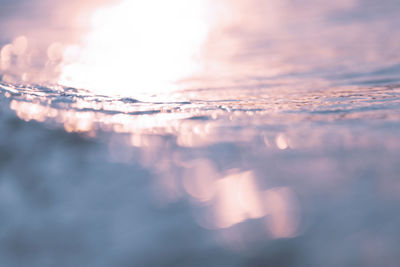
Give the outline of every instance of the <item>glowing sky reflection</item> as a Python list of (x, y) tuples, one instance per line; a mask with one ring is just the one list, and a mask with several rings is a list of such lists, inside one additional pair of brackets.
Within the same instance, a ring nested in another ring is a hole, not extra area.
[(141, 1), (137, 0), (133, 1), (126, 0), (115, 6), (97, 10), (92, 17), (92, 29), (86, 37), (83, 45), (80, 49), (78, 60), (63, 64), (59, 83), (65, 85), (80, 88), (92, 89), (97, 92), (108, 93), (118, 93), (128, 95), (135, 95), (139, 93), (147, 93), (152, 94), (176, 88), (175, 83), (182, 79), (186, 78), (200, 68), (200, 56), (202, 45), (205, 41), (209, 26), (206, 21), (207, 1), (199, 0), (190, 1), (176, 0), (167, 1), (159, 0)]

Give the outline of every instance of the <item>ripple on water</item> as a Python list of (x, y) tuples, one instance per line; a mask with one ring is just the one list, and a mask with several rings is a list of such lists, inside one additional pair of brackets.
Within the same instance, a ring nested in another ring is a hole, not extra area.
[[(0, 160), (1, 186), (8, 194), (1, 194), (0, 198), (13, 202), (15, 210), (7, 213), (13, 218), (18, 216), (16, 210), (25, 210), (34, 202), (36, 206), (24, 213), (28, 219), (38, 212), (46, 212), (48, 217), (34, 230), (46, 239), (49, 228), (67, 236), (71, 234), (70, 228), (55, 228), (61, 210), (65, 220), (71, 220), (80, 228), (74, 232), (83, 244), (83, 255), (94, 248), (103, 249), (102, 244), (136, 242), (136, 235), (103, 234), (110, 229), (121, 229), (125, 234), (132, 227), (144, 232), (152, 245), (143, 248), (165, 259), (162, 235), (175, 236), (185, 232), (185, 238), (169, 245), (177, 250), (169, 256), (178, 257), (183, 245), (189, 259), (205, 249), (224, 250), (227, 254), (221, 254), (221, 262), (230, 262), (234, 253), (234, 263), (245, 266), (249, 253), (262, 264), (270, 264), (294, 253), (301, 255), (300, 265), (322, 266), (325, 261), (317, 256), (332, 253), (345, 264), (366, 260), (377, 239), (382, 249), (379, 253), (386, 263), (398, 262), (399, 258), (392, 245), (399, 242), (399, 230), (395, 227), (400, 221), (398, 213), (393, 212), (400, 202), (398, 177), (400, 162), (400, 86), (340, 86), (317, 90), (307, 90), (295, 88), (226, 89), (220, 94), (217, 89), (181, 91), (170, 101), (154, 97), (149, 101), (92, 94), (86, 91), (60, 87), (20, 86), (0, 83), (0, 102), (4, 111), (0, 117), (3, 138), (0, 142)], [(18, 190), (43, 182), (36, 190), (28, 190), (29, 206)], [(28, 160), (25, 168), (18, 171), (14, 168), (30, 157), (32, 151), (41, 151), (33, 160)], [(7, 123), (4, 116), (16, 119), (14, 113), (22, 120), (30, 122), (16, 127), (15, 122)], [(105, 240), (93, 243), (93, 237), (80, 233), (91, 230)], [(86, 219), (89, 208), (94, 221), (100, 222), (94, 230)], [(116, 249), (114, 253), (120, 258), (128, 257), (125, 250)], [(30, 235), (17, 238), (18, 242), (32, 242)], [(102, 254), (101, 259), (112, 261), (116, 255)], [(137, 255), (139, 261), (152, 262), (150, 258)], [(38, 176), (33, 180), (25, 181), (32, 173)], [(388, 230), (376, 233), (376, 225)], [(49, 195), (43, 196), (42, 191), (44, 185)], [(136, 252), (142, 250), (134, 245), (130, 248)], [(43, 242), (46, 251), (54, 251)], [(96, 209), (93, 203), (104, 203)], [(343, 242), (350, 245), (342, 250)]]

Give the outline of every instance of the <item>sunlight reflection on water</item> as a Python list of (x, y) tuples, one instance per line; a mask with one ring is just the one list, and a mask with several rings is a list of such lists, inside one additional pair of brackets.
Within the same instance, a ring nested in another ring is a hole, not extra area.
[[(400, 90), (398, 86), (365, 87), (351, 86), (307, 91), (296, 88), (258, 89), (256, 95), (254, 89), (225, 89), (223, 94), (219, 95), (213, 90), (193, 90), (176, 92), (174, 97), (155, 98), (152, 102), (144, 102), (129, 98), (122, 98), (96, 95), (87, 91), (58, 87), (18, 86), (2, 83), (0, 91), (18, 117), (26, 121), (38, 121), (52, 128), (61, 126), (68, 132), (79, 132), (83, 137), (100, 141), (108, 146), (107, 154), (111, 162), (130, 165), (135, 162), (150, 170), (156, 177), (151, 182), (152, 197), (160, 206), (171, 205), (184, 200), (190, 203), (194, 220), (199, 226), (212, 231), (224, 247), (245, 253), (257, 247), (258, 242), (274, 242), (271, 240), (306, 238), (305, 244), (312, 246), (314, 227), (310, 226), (326, 207), (329, 216), (343, 216), (341, 209), (329, 208), (331, 198), (357, 209), (357, 192), (365, 190), (363, 186), (365, 175), (362, 170), (372, 167), (376, 189), (368, 193), (378, 194), (375, 204), (379, 206), (387, 202), (397, 203), (400, 189), (396, 180), (396, 161), (399, 148)], [(370, 231), (370, 224), (356, 215), (335, 225), (341, 235), (347, 224), (361, 223), (363, 231)], [(356, 197), (348, 199), (345, 191), (350, 191)], [(302, 255), (315, 260), (310, 251)], [(236, 98), (226, 99), (227, 90)], [(344, 254), (339, 258), (346, 262), (349, 256)], [(328, 222), (322, 222), (321, 227), (330, 227)], [(319, 232), (319, 237), (324, 239), (329, 237)], [(389, 237), (384, 235), (380, 237), (389, 242)], [(353, 251), (355, 257), (365, 257)]]
[[(87, 92), (71, 91), (67, 94), (65, 88), (59, 87), (55, 89), (28, 87), (19, 88), (14, 86), (3, 84), (1, 88), (3, 93), (11, 99), (10, 106), (22, 120), (61, 124), (67, 132), (81, 132), (93, 138), (103, 131), (127, 135), (126, 145), (141, 149), (142, 163), (146, 166), (155, 168), (161, 179), (165, 179), (163, 187), (158, 191), (165, 193), (165, 201), (174, 201), (185, 193), (200, 203), (207, 203), (214, 215), (207, 214), (208, 220), (200, 219), (199, 223), (207, 228), (228, 228), (247, 219), (267, 216), (273, 237), (284, 237), (294, 235), (299, 214), (289, 211), (299, 206), (290, 188), (260, 190), (256, 184), (253, 171), (240, 171), (242, 163), (238, 163), (237, 169), (218, 171), (210, 159), (202, 158), (187, 162), (179, 156), (181, 148), (208, 148), (218, 144), (231, 143), (251, 147), (260, 143), (264, 150), (277, 154), (279, 150), (298, 151), (334, 149), (338, 142), (347, 149), (355, 148), (360, 149), (368, 148), (374, 140), (370, 133), (365, 132), (358, 137), (340, 126), (342, 121), (346, 125), (355, 122), (368, 124), (381, 121), (388, 123), (399, 121), (400, 92), (398, 88), (333, 88), (328, 90), (298, 93), (287, 90), (274, 91), (270, 89), (258, 90), (258, 95), (245, 98), (242, 90), (242, 98), (228, 101), (223, 99), (210, 101), (206, 92), (201, 91), (196, 98), (191, 90), (187, 96), (182, 91), (179, 95), (180, 101), (172, 102), (142, 102), (132, 99), (98, 96)], [(391, 149), (397, 148), (396, 138), (387, 132), (389, 137), (384, 144)], [(317, 125), (331, 122), (335, 131), (334, 139), (326, 140), (332, 134), (328, 128)], [(183, 168), (183, 174), (172, 179), (168, 178), (172, 169)], [(173, 137), (173, 146), (168, 145), (167, 136)], [(118, 155), (118, 151), (109, 151), (113, 155)], [(170, 159), (163, 158), (165, 154), (170, 154)], [(211, 91), (212, 97), (217, 98), (216, 93)], [(127, 160), (117, 156), (116, 160)]]
[[(63, 38), (35, 29), (30, 33), (17, 30), (18, 23), (14, 25), (15, 32), (3, 31), (10, 37), (0, 45), (0, 102), (5, 111), (0, 120), (5, 129), (11, 128), (10, 144), (0, 142), (0, 162), (18, 161), (1, 172), (0, 189), (19, 195), (15, 182), (6, 177), (19, 174), (20, 156), (29, 164), (30, 147), (41, 141), (33, 134), (39, 126), (39, 136), (54, 132), (57, 153), (69, 153), (71, 147), (77, 150), (64, 158), (72, 160), (86, 153), (96, 162), (102, 154), (107, 160), (99, 161), (109, 172), (102, 174), (90, 164), (74, 163), (66, 168), (60, 160), (47, 165), (48, 158), (38, 155), (32, 170), (43, 170), (42, 178), (80, 175), (81, 192), (74, 186), (58, 187), (61, 179), (46, 182), (54, 194), (81, 194), (80, 205), (103, 200), (108, 187), (115, 188), (119, 197), (112, 212), (106, 209), (108, 202), (91, 214), (100, 224), (92, 231), (96, 235), (112, 228), (111, 238), (102, 243), (118, 243), (119, 248), (98, 257), (114, 266), (115, 258), (137, 263), (169, 260), (176, 263), (178, 258), (186, 266), (194, 262), (182, 260), (182, 250), (165, 252), (155, 244), (161, 239), (160, 229), (164, 229), (170, 246), (199, 245), (189, 248), (203, 256), (204, 250), (215, 249), (210, 238), (204, 244), (190, 235), (172, 245), (169, 239), (188, 227), (192, 235), (212, 235), (223, 248), (235, 253), (231, 263), (225, 253), (221, 261), (227, 265), (333, 266), (395, 264), (399, 259), (396, 248), (400, 218), (395, 211), (399, 203), (400, 95), (400, 55), (398, 51), (399, 36), (395, 30), (400, 24), (395, 1), (343, 0), (327, 3), (321, 0), (295, 1), (238, 1), (191, 2), (176, 0), (163, 3), (154, 0), (141, 4), (137, 1), (89, 1), (78, 9), (71, 0), (71, 11), (80, 10), (81, 21), (65, 11), (72, 28), (66, 27)], [(64, 133), (83, 142), (94, 142), (98, 150), (104, 146), (106, 151), (94, 152), (80, 143), (64, 144)], [(119, 182), (122, 176), (135, 183), (146, 177), (150, 190), (141, 184), (129, 188)], [(85, 235), (85, 255), (102, 244)], [(54, 207), (47, 208), (49, 218), (57, 218), (56, 212), (71, 210), (55, 202)], [(143, 232), (154, 237), (123, 236), (118, 229)], [(148, 213), (148, 201), (170, 212)], [(149, 172), (149, 177), (137, 170), (127, 174), (122, 170), (137, 165)], [(18, 133), (20, 125), (11, 119), (15, 116), (26, 122), (27, 132)], [(164, 84), (180, 79), (179, 90), (168, 89)], [(89, 228), (85, 222), (78, 220), (78, 236)], [(82, 24), (88, 23), (97, 9), (95, 26), (84, 28)], [(220, 266), (218, 260), (209, 258), (201, 263)], [(129, 259), (130, 249), (135, 250), (138, 260)], [(142, 255), (154, 250), (160, 259)], [(65, 77), (73, 87), (58, 85)], [(53, 6), (54, 10), (65, 9), (68, 4), (61, 4)], [(22, 210), (28, 206), (25, 202), (15, 202)], [(18, 242), (29, 241), (29, 237), (16, 237)], [(53, 230), (69, 234), (70, 228)], [(31, 177), (29, 173), (21, 170), (21, 177)], [(131, 31), (144, 42), (138, 44)], [(176, 211), (167, 209), (182, 204)], [(192, 54), (197, 54), (194, 68)], [(52, 171), (60, 174), (50, 177)]]

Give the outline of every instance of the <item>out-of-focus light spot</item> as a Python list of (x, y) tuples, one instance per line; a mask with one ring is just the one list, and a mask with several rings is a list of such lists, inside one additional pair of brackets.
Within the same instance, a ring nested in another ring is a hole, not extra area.
[(285, 187), (275, 188), (268, 190), (264, 193), (265, 199), (265, 205), (268, 215), (266, 218), (268, 227), (271, 233), (274, 238), (289, 238), (297, 235), (298, 231), (299, 222), (300, 218), (299, 219), (298, 203), (293, 193), (290, 189)]
[[(1, 60), (0, 63), (0, 69), (3, 70), (7, 70), (10, 66), (10, 61), (5, 60)], [(3, 78), (4, 80), (4, 77)]]
[(1, 50), (0, 51), (1, 69), (3, 70), (7, 70), (10, 66), (10, 64), (13, 48), (12, 44), (8, 44), (4, 46), (3, 46)]
[(15, 83), (16, 81), (14, 77), (8, 74), (4, 74), (2, 77), (2, 81), (9, 83)]
[(45, 121), (47, 117), (52, 116), (52, 114), (57, 114), (57, 110), (56, 110), (52, 108), (43, 106), (39, 104), (27, 102), (23, 102), (12, 100), (10, 104), (10, 108), (15, 111), (18, 117), (26, 121), (37, 120), (35, 121), (43, 122)]
[(94, 134), (93, 130), (95, 121), (95, 114), (92, 112), (78, 112), (71, 110), (60, 111), (47, 105), (42, 105), (38, 103), (24, 102), (20, 101), (12, 100), (10, 104), (10, 108), (15, 111), (17, 116), (25, 121), (29, 121), (33, 120), (43, 122), (47, 119), (54, 119), (59, 122), (63, 124), (64, 128), (67, 132), (79, 132), (83, 133)]
[(183, 177), (183, 185), (187, 193), (192, 197), (197, 200), (201, 202), (205, 202), (211, 200), (215, 193), (216, 187), (215, 183), (217, 178), (216, 171), (212, 163), (205, 159), (197, 160), (190, 163), (191, 166), (188, 166), (185, 171)]
[(62, 58), (63, 54), (63, 45), (57, 42), (56, 43), (52, 43), (48, 48), (47, 50), (47, 54), (48, 58), (52, 61), (56, 61)]
[(283, 134), (279, 134), (276, 138), (275, 142), (276, 142), (277, 147), (282, 150), (284, 150), (288, 148), (289, 146), (286, 136)]
[(271, 144), (267, 136), (265, 135), (261, 136), (263, 137), (263, 140), (266, 147), (271, 147)]
[(217, 181), (216, 212), (216, 221), (215, 223), (217, 228), (227, 228), (239, 223), (249, 218), (260, 218), (264, 216), (265, 212), (262, 205), (260, 194), (255, 183), (253, 171), (232, 174), (224, 178)]
[(211, 133), (212, 131), (212, 126), (209, 124), (205, 124), (193, 125), (193, 123), (182, 123), (179, 128), (178, 137), (177, 141), (178, 145), (185, 147), (198, 147), (208, 145), (213, 142)]
[(67, 132), (89, 132), (93, 127), (93, 116), (94, 116), (93, 112), (76, 112), (70, 111), (72, 112), (66, 112), (62, 114), (63, 122), (64, 120), (64, 127)]
[(12, 43), (12, 49), (14, 54), (19, 55), (20, 55), (24, 54), (28, 46), (28, 41), (27, 37), (23, 36), (18, 36), (20, 37), (15, 38)]
[(145, 135), (141, 134), (132, 134), (131, 139), (131, 145), (137, 147), (149, 147), (150, 145), (150, 141)]
[(25, 82), (29, 80), (29, 74), (27, 73), (23, 73), (21, 76), (21, 80)]

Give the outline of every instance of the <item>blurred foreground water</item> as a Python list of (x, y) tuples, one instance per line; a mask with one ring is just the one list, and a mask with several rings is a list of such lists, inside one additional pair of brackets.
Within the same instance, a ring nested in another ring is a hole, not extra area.
[[(78, 64), (81, 77), (89, 76), (110, 90), (110, 94), (57, 85), (57, 80), (69, 62), (65, 63), (65, 51), (71, 51), (59, 35), (72, 40), (70, 28), (56, 27), (57, 36), (40, 31), (45, 23), (31, 10), (31, 18), (35, 23), (31, 32), (21, 30), (24, 19), (9, 19), (12, 10), (18, 18), (26, 2), (0, 1), (10, 14), (2, 19), (13, 26), (5, 29), (1, 25), (0, 57), (0, 266), (203, 266), (397, 266), (400, 259), (400, 70), (398, 2), (392, 1), (359, 0), (327, 2), (318, 0), (298, 1), (245, 1), (234, 0), (209, 33), (203, 55), (204, 71), (184, 81), (181, 90), (164, 90), (144, 93), (138, 89), (147, 78), (152, 87), (160, 72), (143, 75), (128, 65), (105, 65), (106, 78)], [(150, 59), (146, 70), (158, 71), (175, 66), (172, 62), (164, 62), (153, 70), (159, 56)], [(49, 1), (35, 0), (32, 5), (41, 11)], [(114, 94), (121, 85), (132, 90), (118, 96)], [(66, 12), (66, 4), (53, 4)], [(79, 5), (71, 1), (71, 10), (76, 10)], [(96, 1), (88, 1), (87, 6), (94, 5)]]
[(395, 267), (399, 260), (400, 146), (400, 86), (350, 86), (308, 91), (278, 88), (250, 89), (225, 89), (220, 94), (205, 89), (182, 92), (171, 101), (162, 100), (143, 102), (130, 98), (115, 98), (95, 95), (70, 88), (29, 86), (20, 87), (2, 83), (1, 88), (1, 156), (0, 163), (1, 261), (7, 266), (147, 266), (159, 265), (186, 266), (375, 266), (379, 264)]

